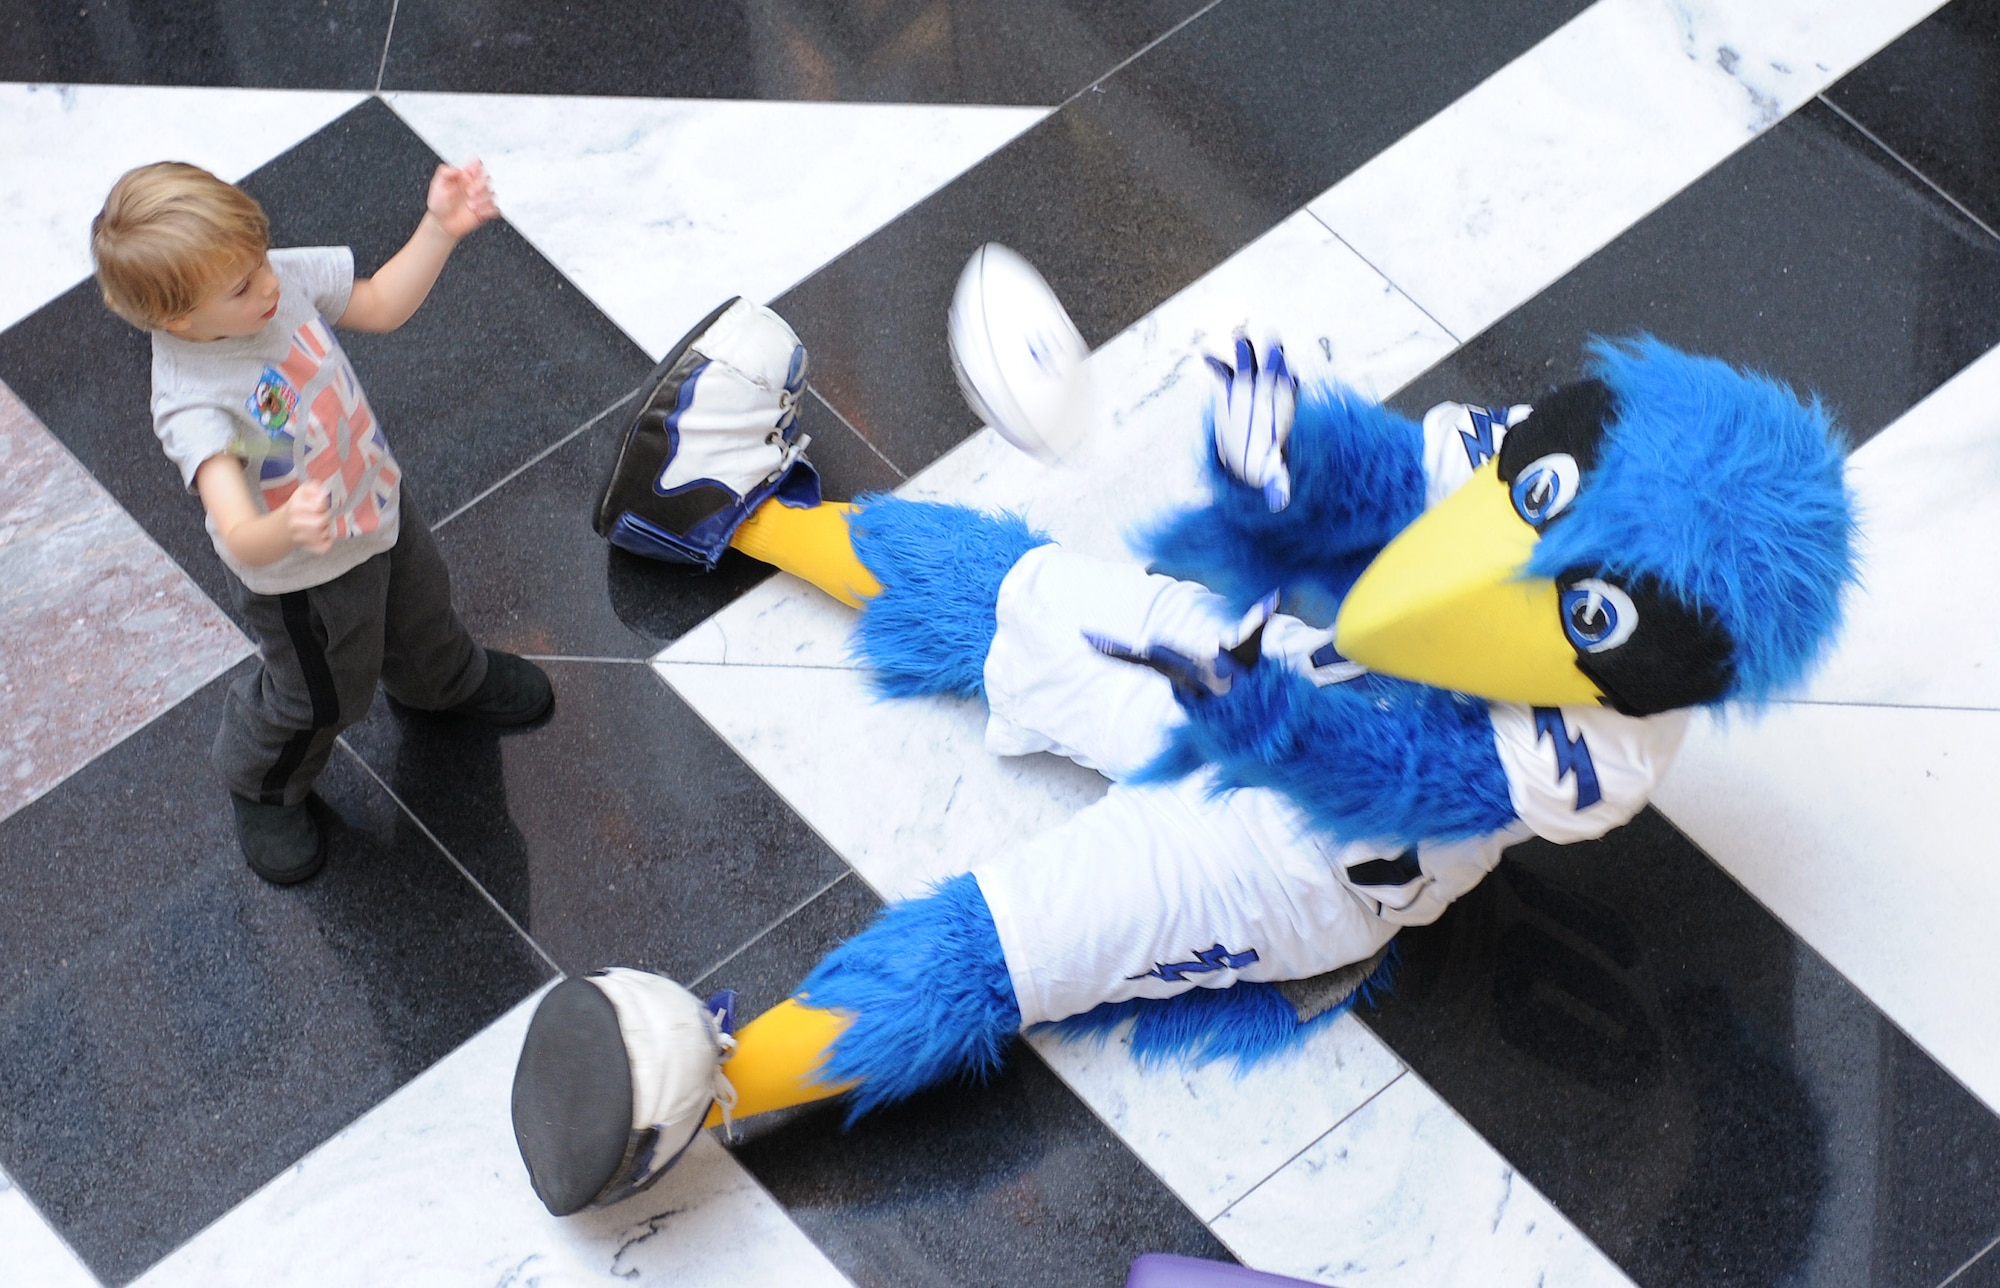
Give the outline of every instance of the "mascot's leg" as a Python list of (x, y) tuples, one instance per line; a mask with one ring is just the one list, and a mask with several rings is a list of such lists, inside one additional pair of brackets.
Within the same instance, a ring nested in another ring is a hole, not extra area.
[[(956, 1073), (982, 1074), (994, 1067), (1021, 1020), (991, 917), (974, 879), (962, 875), (929, 896), (892, 907), (871, 928), (830, 954), (789, 999), (742, 1029), (728, 1069), (737, 1097), (731, 1116), (746, 1116), (850, 1091), (856, 1116)], [(1024, 553), (1047, 542), (1019, 517), (875, 494), (856, 503), (794, 508), (769, 500), (739, 528), (731, 544), (751, 555), (801, 577), (862, 611), (854, 646), (881, 692), (901, 696), (935, 693), (977, 697), (995, 631), (999, 585)]]
[(759, 507), (734, 533), (729, 545), (752, 557), (798, 576), (855, 609), (881, 593), (880, 583), (854, 553), (848, 527), (855, 507), (852, 503), (828, 502), (813, 507), (792, 507), (772, 498)]
[[(676, 983), (644, 972), (613, 971), (563, 982), (538, 1007), (515, 1074), (514, 1115), (517, 1139), (537, 1193), (557, 1215), (617, 1201), (664, 1172), (700, 1126), (849, 1093), (855, 1116), (953, 1075), (980, 1076), (993, 1069), (1022, 1022), (991, 915), (973, 877), (961, 875), (928, 896), (891, 907), (869, 929), (831, 953), (790, 998), (734, 1033)], [(1026, 552), (1047, 541), (1017, 517), (877, 495), (856, 503), (793, 507), (769, 500), (739, 527), (731, 543), (863, 609), (854, 645), (884, 693), (980, 695), (1001, 581)]]
[[(794, 996), (743, 1029), (738, 1049), (724, 1070), (739, 1091), (732, 1117), (845, 1093), (850, 1096), (849, 1120), (954, 1076), (983, 1077), (998, 1068), (1008, 1043), (1021, 1027), (1021, 1016), (992, 918), (975, 879), (965, 874), (943, 882), (929, 895), (891, 906), (869, 928), (830, 952), (800, 985)], [(768, 1099), (751, 1102), (751, 1087), (770, 1088)], [(771, 1039), (760, 1043), (756, 1030), (772, 1021)]]
[(850, 1119), (952, 1076), (981, 1077), (995, 1069), (1022, 1020), (991, 916), (974, 878), (964, 875), (944, 882), (931, 895), (892, 906), (871, 927), (831, 952), (790, 997), (732, 1035), (723, 1009), (706, 1006), (671, 979), (621, 968), (563, 981), (544, 998), (530, 1024), (512, 1087), (515, 1136), (537, 1194), (557, 1216), (617, 1202), (652, 1182), (677, 1160), (701, 1127), (845, 1094), (851, 1096)]
[(1026, 552), (1050, 541), (1018, 515), (870, 494), (854, 502), (793, 509), (774, 499), (763, 504), (738, 530), (730, 543), (745, 553), (805, 579), (845, 603), (866, 609), (855, 628), (854, 651), (871, 670), (876, 689), (888, 696), (935, 694), (981, 696), (986, 656), (997, 630), (996, 607), (1002, 580)]

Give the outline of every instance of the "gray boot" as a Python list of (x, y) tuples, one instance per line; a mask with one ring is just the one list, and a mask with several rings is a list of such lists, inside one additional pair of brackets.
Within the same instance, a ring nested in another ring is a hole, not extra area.
[(327, 849), (325, 832), (305, 801), (293, 806), (257, 803), (232, 794), (239, 843), (250, 870), (275, 885), (292, 885), (313, 877), (324, 864)]

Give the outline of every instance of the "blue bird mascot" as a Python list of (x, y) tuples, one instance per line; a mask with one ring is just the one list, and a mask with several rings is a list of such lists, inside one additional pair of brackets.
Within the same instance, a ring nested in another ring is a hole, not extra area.
[[(1002, 755), (1051, 750), (1104, 773), (1105, 797), (1009, 854), (896, 906), (821, 961), (788, 999), (745, 1025), (658, 975), (618, 968), (566, 981), (548, 993), (531, 1024), (513, 1086), (515, 1131), (536, 1192), (557, 1215), (619, 1200), (663, 1172), (705, 1124), (841, 1095), (855, 1118), (947, 1078), (987, 1076), (1022, 1030), (1045, 1024), (1092, 1033), (1129, 1020), (1141, 1056), (1257, 1059), (1326, 1022), (1380, 976), (1397, 929), (1432, 921), (1527, 836), (1563, 843), (1596, 837), (1634, 817), (1668, 767), (1694, 706), (1758, 702), (1801, 679), (1834, 633), (1854, 563), (1841, 442), (1826, 411), (1779, 382), (1642, 337), (1590, 345), (1586, 378), (1525, 406), (1438, 405), (1419, 424), (1336, 385), (1296, 382), (1276, 345), (1218, 361), (1206, 503), (1164, 515), (1133, 541), (1148, 562), (1108, 562), (1068, 551), (1017, 516), (872, 494), (850, 504), (765, 500), (725, 534), (735, 547), (803, 576), (859, 610), (851, 645), (883, 695), (977, 695), (988, 704), (987, 748)], [(1347, 1000), (1313, 1011), (1296, 984), (1332, 972)], [(802, 351), (768, 360), (774, 379), (802, 370)], [(698, 407), (697, 376), (661, 402)]]

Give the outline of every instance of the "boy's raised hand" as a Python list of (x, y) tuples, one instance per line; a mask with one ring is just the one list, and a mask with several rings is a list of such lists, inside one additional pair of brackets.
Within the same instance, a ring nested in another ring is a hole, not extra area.
[(329, 553), (334, 541), (330, 515), (330, 498), (324, 488), (314, 482), (301, 483), (285, 504), (287, 531), (294, 545), (317, 555)]
[(453, 238), (461, 238), (499, 215), (489, 179), (481, 161), (473, 159), (461, 166), (440, 166), (433, 175), (427, 195), (427, 211)]

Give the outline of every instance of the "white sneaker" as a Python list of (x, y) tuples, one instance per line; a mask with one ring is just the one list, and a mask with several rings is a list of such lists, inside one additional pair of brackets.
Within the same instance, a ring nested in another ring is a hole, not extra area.
[(819, 479), (803, 455), (810, 439), (798, 429), (798, 405), (806, 390), (807, 352), (789, 326), (774, 311), (738, 297), (715, 310), (680, 341), (658, 367), (623, 440), (594, 520), (597, 531), (619, 547), (653, 558), (713, 568), (737, 527), (764, 500), (775, 493), (796, 506), (819, 502)]
[(728, 1032), (728, 1006), (714, 1012), (680, 984), (652, 972), (615, 968), (563, 981), (545, 996), (531, 1022), (514, 1079), (512, 1107), (516, 1139), (537, 1195), (555, 1216), (612, 1204), (649, 1186), (682, 1156), (715, 1104), (734, 1106), (735, 1094), (721, 1068), (735, 1042)]

